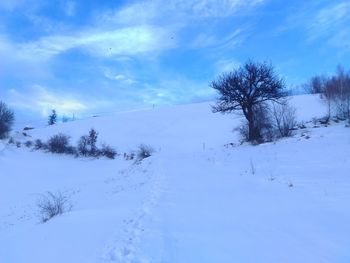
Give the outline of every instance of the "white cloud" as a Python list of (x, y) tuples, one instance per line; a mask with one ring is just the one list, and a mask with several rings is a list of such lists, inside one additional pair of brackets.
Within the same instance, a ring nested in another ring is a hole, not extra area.
[[(219, 36), (215, 34), (223, 30), (209, 26), (207, 21), (214, 21), (238, 14), (241, 15), (267, 0), (194, 0), (190, 1), (186, 0), (170, 0), (166, 2), (159, 0), (146, 0), (137, 2), (125, 6), (113, 12), (108, 12), (97, 18), (106, 25), (114, 25), (118, 26), (123, 25), (133, 26), (148, 25), (161, 25), (166, 31), (169, 39), (178, 41), (177, 45), (181, 47), (202, 48), (224, 45), (228, 48), (232, 48), (242, 40), (242, 28), (237, 29), (225, 36)], [(196, 33), (188, 34), (192, 31)], [(205, 32), (200, 34), (197, 32)]]
[(350, 50), (350, 9), (350, 2), (345, 1), (326, 7), (318, 11), (309, 24), (308, 29), (308, 41), (319, 41), (322, 39), (332, 46), (337, 48), (345, 52)]
[(122, 84), (130, 86), (138, 82), (131, 77), (121, 73), (116, 73), (111, 70), (112, 69), (107, 68), (103, 68), (103, 73), (106, 78), (112, 80), (120, 82)]
[(148, 0), (140, 1), (126, 6), (120, 10), (113, 14), (109, 13), (104, 18), (110, 21), (127, 24), (142, 23), (152, 23), (156, 21), (162, 21), (166, 22), (173, 21), (179, 22), (179, 17), (183, 20), (191, 20), (196, 19), (226, 17), (248, 9), (262, 3), (267, 0), (194, 0), (190, 1), (186, 0), (169, 0), (165, 2), (161, 0)]
[(215, 34), (203, 33), (202, 33), (197, 36), (196, 36), (191, 45), (191, 47), (196, 49), (199, 48), (208, 48), (213, 47), (225, 49), (234, 47), (240, 43), (242, 42), (243, 37), (241, 33), (241, 29), (236, 29), (236, 30), (229, 34), (222, 37), (216, 36)]
[[(28, 110), (36, 112), (40, 111), (43, 116), (47, 116), (52, 109), (56, 109), (59, 114), (64, 115), (64, 114), (81, 113), (88, 109), (88, 106), (87, 104), (77, 99), (72, 96), (66, 94), (63, 96), (57, 93), (50, 91), (46, 88), (38, 85), (36, 85), (26, 90), (21, 89), (21, 91), (14, 89), (10, 89), (8, 92), (7, 100), (10, 105), (16, 108), (21, 109)], [(91, 108), (90, 104), (89, 108)]]
[(332, 6), (328, 6), (325, 8), (321, 9), (313, 19), (309, 27), (310, 38), (313, 39), (324, 36), (339, 30), (339, 27), (345, 26), (349, 27), (350, 21), (350, 2), (346, 1), (347, 2), (342, 2)]
[(216, 66), (216, 70), (217, 74), (220, 74), (225, 72), (229, 72), (233, 70), (238, 68), (241, 64), (241, 63), (235, 60), (227, 59), (223, 59), (218, 61), (217, 61), (215, 65)]
[(69, 35), (54, 35), (42, 38), (36, 41), (16, 45), (18, 54), (23, 58), (30, 58), (35, 57), (45, 59), (47, 59), (74, 48), (80, 48), (88, 52), (93, 55), (105, 57), (140, 54), (155, 51), (157, 52), (166, 49), (170, 48), (174, 45), (169, 41), (165, 31), (161, 27), (145, 26), (137, 26), (133, 27), (128, 27), (112, 30), (91, 29), (91, 30), (79, 32)]

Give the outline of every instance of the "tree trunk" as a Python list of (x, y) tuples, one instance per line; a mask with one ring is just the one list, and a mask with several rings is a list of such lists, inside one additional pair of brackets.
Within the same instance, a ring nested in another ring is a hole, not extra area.
[(253, 141), (257, 139), (256, 129), (254, 119), (254, 113), (252, 107), (251, 107), (247, 109), (247, 115), (246, 117), (248, 122), (249, 136), (248, 140), (251, 141)]
[(259, 141), (261, 138), (261, 133), (260, 129), (257, 125), (257, 122), (255, 118), (257, 117), (255, 111), (254, 113), (253, 105), (252, 107), (247, 109), (247, 115), (246, 117), (248, 121), (249, 135), (249, 139), (247, 139), (251, 142), (255, 141)]

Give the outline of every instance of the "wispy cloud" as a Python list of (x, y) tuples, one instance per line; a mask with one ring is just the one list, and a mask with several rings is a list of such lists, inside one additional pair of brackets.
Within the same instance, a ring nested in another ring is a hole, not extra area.
[(76, 9), (76, 3), (73, 1), (70, 0), (65, 3), (64, 10), (67, 16), (71, 16), (70, 17), (75, 15)]
[(202, 33), (197, 36), (193, 41), (191, 45), (191, 47), (196, 49), (199, 48), (209, 48), (213, 47), (218, 48), (229, 48), (233, 48), (240, 43), (241, 43), (244, 37), (241, 33), (241, 29), (236, 29), (231, 33), (222, 37), (217, 36), (213, 33), (210, 34), (206, 33)]
[(38, 85), (36, 85), (24, 90), (10, 89), (7, 95), (9, 104), (18, 109), (27, 110), (35, 112), (40, 112), (43, 116), (47, 116), (52, 109), (56, 109), (60, 114), (65, 115), (63, 114), (81, 113), (88, 109), (91, 105), (88, 106), (87, 104), (68, 94), (62, 95), (58, 94), (57, 92), (53, 92), (46, 88)]
[(121, 55), (135, 55), (154, 51), (158, 51), (172, 47), (172, 42), (168, 41), (168, 38), (163, 29), (159, 27), (145, 26), (137, 26), (133, 27), (127, 27), (109, 31), (105, 31), (100, 29), (93, 29), (86, 31), (78, 32), (74, 34), (60, 35), (54, 35), (42, 38), (37, 41), (30, 42), (16, 45), (19, 53), (23, 58), (36, 57), (47, 59), (75, 48), (79, 48), (88, 52), (92, 55), (105, 57), (109, 57)]
[(161, 20), (163, 21), (180, 22), (177, 18), (183, 18), (182, 22), (186, 22), (184, 20), (194, 20), (225, 17), (230, 16), (239, 12), (243, 12), (252, 7), (254, 7), (266, 1), (267, 0), (194, 0), (190, 1), (184, 0), (169, 0), (165, 3), (161, 0), (147, 0), (145, 1), (141, 1), (128, 5), (114, 13), (108, 13), (105, 19), (116, 22), (128, 24), (133, 23), (150, 23)]
[(335, 47), (339, 48), (343, 51), (345, 50), (350, 51), (350, 10), (350, 2), (345, 1), (321, 8), (315, 16), (314, 16), (310, 23), (308, 27), (308, 41), (318, 41), (321, 39), (325, 40), (327, 43)]
[(110, 80), (116, 81), (120, 83), (124, 86), (126, 85), (127, 86), (132, 85), (137, 83), (137, 82), (133, 77), (129, 76), (130, 74), (123, 73), (119, 72), (115, 72), (115, 71), (109, 68), (105, 68), (105, 66), (102, 70), (105, 77)]
[(241, 65), (241, 63), (235, 60), (231, 59), (223, 59), (221, 60), (220, 60), (215, 63), (217, 74), (220, 74), (224, 72), (228, 72), (233, 70), (237, 68)]
[[(239, 15), (241, 16), (267, 0), (195, 0), (191, 1), (181, 0), (170, 0), (166, 2), (159, 0), (148, 0), (146, 1), (140, 1), (126, 6), (113, 12), (110, 11), (97, 18), (109, 25), (139, 25), (160, 25), (166, 29), (169, 38), (174, 41), (181, 38), (181, 42), (176, 44), (182, 47), (190, 47), (203, 48), (226, 44), (235, 44), (242, 39), (237, 37), (242, 35), (243, 26), (225, 34), (225, 37), (219, 37), (215, 31), (222, 31), (216, 28), (208, 26), (208, 21), (215, 21), (217, 22), (230, 16)], [(187, 33), (192, 31), (192, 34)]]
[(26, 1), (24, 0), (1, 0), (0, 3), (0, 9), (8, 10), (12, 10), (21, 5)]
[(328, 6), (320, 10), (312, 20), (308, 28), (310, 35), (309, 34), (310, 39), (315, 39), (317, 38), (331, 35), (338, 31), (340, 27), (341, 28), (345, 27), (349, 28), (350, 22), (350, 2), (346, 1), (330, 6)]

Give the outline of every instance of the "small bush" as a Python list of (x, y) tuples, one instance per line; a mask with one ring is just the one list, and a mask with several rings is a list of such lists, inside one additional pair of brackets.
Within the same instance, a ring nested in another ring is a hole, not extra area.
[(65, 154), (74, 155), (77, 157), (79, 156), (78, 149), (77, 151), (76, 147), (72, 146), (67, 146), (66, 151), (65, 149)]
[(71, 149), (71, 145), (70, 147), (69, 142), (70, 137), (64, 134), (60, 134), (62, 133), (55, 135), (50, 138), (47, 143), (47, 148), (49, 152), (56, 153), (70, 153)]
[(239, 127), (234, 129), (234, 131), (236, 131), (240, 134), (241, 138), (241, 143), (249, 141), (249, 130), (248, 123), (247, 121), (243, 121), (243, 122)]
[(137, 154), (137, 159), (138, 161), (142, 161), (142, 160), (147, 158), (151, 156), (154, 151), (154, 150), (151, 146), (143, 144), (142, 143), (139, 147)]
[(41, 218), (41, 221), (44, 223), (54, 217), (62, 214), (71, 210), (71, 205), (69, 205), (68, 198), (61, 193), (54, 194), (50, 192), (46, 193), (48, 194), (42, 196), (38, 202), (37, 205), (39, 209), (39, 213)]
[(10, 137), (8, 141), (9, 144), (15, 144), (15, 141), (13, 137)]
[(33, 146), (33, 142), (29, 140), (25, 142), (24, 145), (28, 148), (32, 147)]
[(117, 154), (116, 150), (109, 146), (104, 144), (100, 150), (99, 149), (99, 154), (106, 157), (110, 159), (115, 159), (115, 157)]
[(135, 157), (135, 153), (133, 152), (129, 152), (131, 153), (124, 153), (124, 155), (123, 155), (125, 160), (133, 160)]
[(88, 137), (86, 136), (81, 136), (80, 140), (78, 142), (78, 147), (77, 147), (79, 154), (81, 154), (83, 156), (87, 156), (89, 152), (88, 145)]
[(45, 144), (39, 139), (36, 139), (34, 143), (34, 149), (37, 150), (43, 149), (47, 148)]

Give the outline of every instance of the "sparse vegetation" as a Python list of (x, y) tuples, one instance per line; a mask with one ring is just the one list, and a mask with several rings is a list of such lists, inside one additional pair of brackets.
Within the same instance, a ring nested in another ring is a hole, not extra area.
[(9, 144), (15, 144), (15, 141), (13, 137), (10, 137), (8, 141)]
[(100, 155), (104, 156), (110, 159), (115, 159), (115, 157), (117, 154), (116, 150), (115, 150), (111, 147), (109, 145), (103, 144), (100, 150), (99, 151)]
[(47, 145), (47, 149), (49, 152), (56, 153), (70, 153), (71, 151), (71, 147), (69, 144), (70, 137), (67, 135), (60, 133), (61, 134), (54, 135), (48, 140)]
[(46, 146), (40, 139), (36, 139), (34, 143), (34, 148), (35, 150), (39, 150), (42, 149), (47, 148), (47, 144)]
[(39, 213), (41, 221), (44, 223), (56, 216), (60, 215), (71, 210), (71, 206), (68, 201), (69, 201), (67, 197), (60, 192), (59, 192), (55, 194), (51, 192), (47, 192), (47, 194), (42, 196), (39, 200), (38, 199), (37, 205), (39, 209)]
[(154, 151), (154, 150), (151, 146), (143, 144), (142, 143), (139, 147), (138, 151), (137, 152), (137, 161), (142, 161), (142, 160), (147, 158), (151, 156)]
[(296, 109), (289, 105), (287, 101), (285, 101), (281, 103), (272, 103), (274, 124), (275, 129), (278, 133), (279, 137), (289, 137), (293, 134), (293, 130), (296, 125), (297, 125), (296, 118)]
[(28, 148), (32, 147), (33, 146), (33, 142), (29, 140), (25, 142), (24, 145)]

